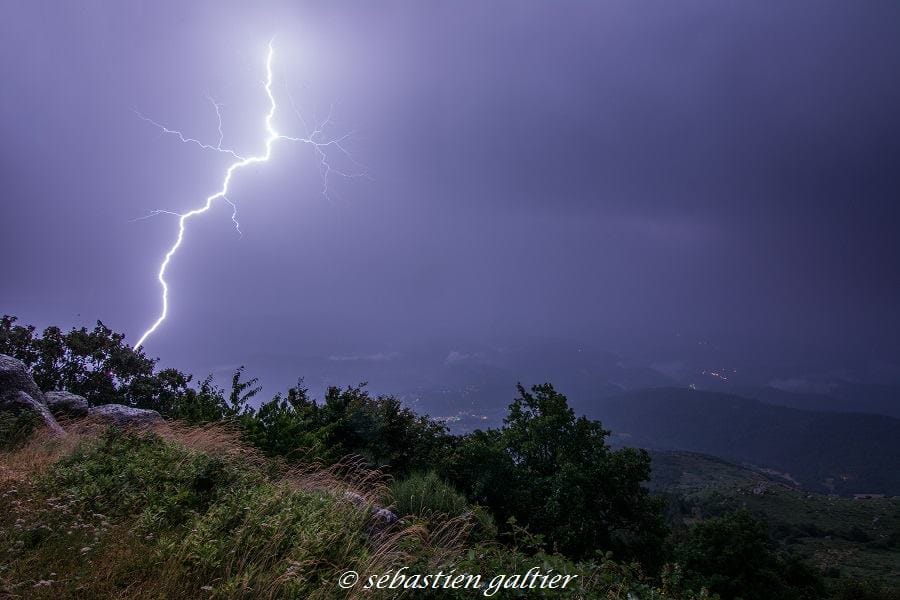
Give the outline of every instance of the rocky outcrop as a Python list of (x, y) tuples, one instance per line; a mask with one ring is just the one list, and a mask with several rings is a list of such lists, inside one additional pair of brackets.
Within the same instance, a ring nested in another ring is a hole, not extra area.
[(51, 412), (57, 417), (65, 416), (68, 417), (80, 417), (87, 416), (89, 412), (89, 405), (87, 401), (84, 397), (65, 391), (50, 391), (44, 393), (46, 405)]
[(30, 410), (39, 416), (50, 431), (58, 435), (65, 435), (63, 428), (59, 425), (46, 405), (44, 396), (31, 376), (23, 362), (9, 356), (0, 354), (0, 410)]
[(65, 435), (65, 431), (57, 422), (46, 406), (34, 399), (29, 395), (22, 391), (19, 391), (6, 395), (3, 404), (5, 409), (16, 409), (16, 408), (29, 410), (35, 413), (39, 416), (50, 431), (57, 435)]
[(160, 414), (154, 410), (140, 409), (118, 404), (107, 404), (90, 408), (88, 414), (93, 417), (97, 417), (111, 422), (116, 425), (148, 425), (163, 421)]
[(9, 394), (13, 394), (20, 391), (25, 393), (37, 402), (44, 403), (44, 399), (43, 395), (23, 362), (10, 356), (0, 354), (0, 398)]
[(109, 404), (91, 408), (84, 397), (65, 391), (53, 391), (42, 393), (23, 362), (9, 356), (0, 354), (0, 410), (29, 410), (40, 416), (48, 428), (53, 432), (62, 435), (66, 434), (53, 415), (72, 417), (92, 416), (119, 426), (130, 425), (150, 425), (164, 420), (157, 411), (134, 408), (117, 404)]

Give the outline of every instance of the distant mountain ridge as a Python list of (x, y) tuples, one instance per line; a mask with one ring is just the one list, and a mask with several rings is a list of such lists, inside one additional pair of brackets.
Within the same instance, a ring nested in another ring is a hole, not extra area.
[(602, 398), (579, 408), (591, 418), (599, 419), (605, 427), (612, 430), (616, 443), (662, 450), (682, 450), (704, 453), (788, 474), (809, 490), (842, 494), (865, 493), (900, 495), (900, 419), (878, 415), (812, 411), (784, 407), (734, 395), (679, 388), (654, 388), (630, 392), (611, 398)]
[(897, 386), (840, 382), (829, 384), (827, 392), (817, 393), (792, 391), (770, 386), (742, 387), (732, 390), (736, 395), (759, 400), (767, 403), (794, 408), (817, 411), (867, 413), (884, 415), (900, 419), (900, 390)]

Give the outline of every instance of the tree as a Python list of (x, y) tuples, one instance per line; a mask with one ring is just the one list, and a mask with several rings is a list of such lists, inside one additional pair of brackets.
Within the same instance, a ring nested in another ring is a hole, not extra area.
[(22, 360), (31, 371), (36, 382), (42, 390), (66, 390), (83, 396), (92, 404), (122, 403), (136, 405), (138, 397), (145, 404), (161, 402), (163, 407), (186, 388), (191, 377), (169, 368), (154, 374), (156, 361), (145, 356), (141, 350), (136, 350), (125, 344), (123, 334), (114, 332), (98, 320), (93, 331), (83, 327), (64, 333), (56, 326), (48, 327), (37, 337), (34, 326), (17, 326), (15, 317), (6, 315), (0, 318), (0, 352)]
[(697, 523), (677, 545), (675, 551), (676, 560), (684, 569), (685, 583), (698, 591), (703, 586), (726, 600), (740, 598), (744, 600), (796, 600), (822, 598), (822, 583), (817, 574), (797, 561), (778, 554), (763, 522), (756, 520), (747, 511), (738, 511)]
[(318, 407), (308, 394), (308, 390), (299, 383), (289, 390), (285, 398), (279, 393), (271, 400), (263, 403), (257, 410), (246, 410), (239, 417), (244, 437), (251, 444), (270, 454), (296, 458), (300, 457), (321, 460), (328, 462), (330, 457), (327, 450), (323, 445), (322, 432), (322, 423), (318, 414)]
[(492, 432), (476, 432), (456, 446), (450, 475), (456, 485), (466, 490), (471, 500), (487, 505), (502, 519), (513, 517), (534, 533), (541, 534), (554, 549), (576, 558), (592, 558), (596, 552), (612, 550), (626, 558), (638, 558), (653, 567), (661, 563), (663, 542), (667, 532), (662, 517), (660, 501), (650, 496), (642, 484), (650, 476), (650, 457), (645, 451), (630, 449), (612, 451), (606, 443), (608, 433), (599, 422), (575, 416), (565, 397), (547, 383), (527, 390), (519, 384), (518, 396), (510, 405), (503, 427)]
[(245, 368), (246, 367), (242, 365), (233, 373), (227, 411), (226, 409), (227, 416), (237, 416), (247, 410), (249, 401), (261, 391), (262, 387), (257, 385), (259, 380), (255, 377), (245, 381), (242, 380)]
[(371, 466), (387, 470), (396, 476), (406, 475), (415, 470), (426, 470), (440, 461), (446, 450), (449, 437), (444, 426), (403, 407), (399, 400), (391, 396), (372, 396), (361, 386), (331, 387), (327, 390), (319, 415), (322, 425), (323, 441), (335, 458), (351, 454), (362, 456)]
[(443, 474), (460, 489), (464, 491), (470, 502), (488, 507), (500, 523), (505, 521), (519, 513), (515, 495), (525, 484), (519, 480), (520, 473), (509, 453), (505, 451), (501, 432), (498, 428), (485, 431), (479, 430), (453, 440), (452, 448), (449, 459), (441, 466)]

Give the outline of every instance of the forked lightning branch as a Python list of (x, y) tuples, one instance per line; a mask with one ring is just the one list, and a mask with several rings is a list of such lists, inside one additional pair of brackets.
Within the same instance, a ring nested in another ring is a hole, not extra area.
[[(223, 140), (221, 105), (211, 99), (218, 119), (218, 141), (215, 145), (205, 143), (186, 135), (179, 130), (171, 129), (138, 113), (140, 118), (151, 123), (163, 132), (179, 139), (182, 143), (195, 145), (202, 149), (227, 154), (236, 160), (226, 168), (219, 190), (207, 197), (203, 203), (196, 208), (182, 213), (164, 210), (154, 210), (148, 216), (167, 214), (178, 217), (178, 232), (175, 240), (166, 253), (160, 265), (157, 276), (161, 289), (161, 311), (158, 317), (141, 336), (135, 345), (135, 349), (142, 347), (149, 336), (153, 334), (167, 318), (169, 307), (169, 285), (166, 279), (168, 267), (183, 243), (188, 221), (208, 211), (218, 200), (227, 203), (232, 207), (231, 219), (237, 231), (241, 233), (236, 204), (228, 196), (230, 185), (235, 175), (244, 168), (270, 160), (275, 142), (286, 141), (306, 144), (314, 149), (322, 182), (322, 195), (328, 196), (329, 176), (333, 174), (345, 177), (357, 177), (365, 175), (365, 171), (351, 156), (343, 144), (350, 134), (332, 138), (327, 136), (326, 131), (331, 124), (331, 114), (323, 121), (310, 128), (291, 101), (292, 109), (306, 131), (304, 137), (279, 134), (273, 123), (278, 106), (273, 89), (273, 77), (274, 45), (270, 41), (265, 64), (266, 79), (263, 86), (269, 107), (263, 121), (263, 128), (265, 133), (264, 150), (261, 154), (245, 156), (222, 146)], [(329, 160), (330, 153), (339, 153), (359, 170), (349, 172), (335, 167)]]

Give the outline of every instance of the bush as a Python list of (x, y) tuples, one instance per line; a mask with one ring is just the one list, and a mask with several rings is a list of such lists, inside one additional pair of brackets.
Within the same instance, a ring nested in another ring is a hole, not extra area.
[(817, 600), (823, 596), (823, 584), (820, 576), (794, 559), (785, 557), (778, 554), (763, 522), (756, 520), (744, 510), (696, 523), (674, 549), (677, 563), (684, 569), (684, 580), (688, 587), (697, 590), (705, 588), (719, 595), (725, 600), (735, 599), (752, 600)]
[(433, 515), (442, 515), (452, 517), (463, 515), (469, 510), (465, 497), (451, 486), (445, 482), (432, 470), (425, 473), (415, 473), (405, 479), (393, 483), (390, 487), (390, 492), (394, 501), (395, 511), (401, 515), (413, 515), (427, 518)]
[(423, 470), (440, 463), (446, 452), (450, 437), (444, 426), (403, 407), (398, 399), (388, 396), (371, 396), (363, 387), (329, 388), (322, 403), (315, 402), (301, 386), (290, 389), (286, 397), (278, 395), (272, 400), (261, 405), (257, 411), (247, 410), (240, 419), (247, 441), (273, 455), (313, 458), (329, 463), (335, 463), (350, 455), (362, 457), (369, 467), (385, 470), (396, 476), (404, 476), (415, 470)]
[(329, 597), (339, 565), (351, 565), (369, 555), (364, 530), (367, 514), (326, 494), (293, 489), (287, 485), (261, 482), (251, 486), (243, 486), (233, 489), (194, 522), (187, 535), (170, 535), (162, 540), (161, 553), (176, 559), (179, 564), (170, 566), (177, 574), (171, 586), (176, 589), (199, 588), (198, 582), (214, 583), (218, 596), (243, 597), (252, 591), (281, 585), (283, 597), (300, 598), (310, 596)]
[(0, 411), (0, 450), (5, 451), (11, 451), (22, 445), (31, 435), (37, 427), (40, 422), (40, 418), (35, 412), (25, 409), (16, 409), (18, 410)]
[[(207, 450), (199, 451), (154, 434), (124, 433), (114, 429), (83, 442), (66, 457), (48, 465), (41, 476), (17, 481), (0, 477), (0, 496), (7, 504), (0, 517), (0, 595), (42, 599), (69, 598), (278, 598), (316, 600), (364, 596), (376, 600), (397, 599), (398, 589), (345, 592), (338, 587), (338, 576), (352, 569), (364, 577), (392, 572), (406, 566), (410, 573), (479, 573), (485, 585), (499, 574), (522, 575), (532, 568), (579, 576), (565, 589), (497, 589), (492, 598), (564, 598), (584, 600), (636, 597), (646, 600), (691, 600), (702, 596), (659, 587), (637, 567), (609, 561), (577, 563), (561, 555), (538, 550), (535, 537), (516, 527), (509, 546), (464, 540), (456, 519), (400, 525), (384, 530), (374, 527), (369, 512), (344, 501), (331, 472), (292, 473), (285, 479), (271, 479), (267, 461), (244, 460), (231, 442), (216, 454), (216, 440), (202, 428), (163, 433)], [(431, 472), (410, 477), (405, 485), (429, 491), (432, 505), (441, 507), (438, 490), (455, 496), (457, 500), (443, 507), (454, 510), (466, 503)], [(419, 589), (406, 592), (402, 597), (466, 599), (483, 595), (475, 590)], [(0, 454), (0, 471), (17, 464), (15, 454)], [(60, 450), (57, 439), (47, 441), (47, 452)], [(73, 429), (69, 442), (89, 433)]]
[(81, 446), (51, 469), (40, 482), (41, 490), (50, 495), (74, 498), (84, 510), (109, 516), (132, 517), (145, 526), (153, 529), (168, 528), (179, 525), (204, 512), (228, 490), (235, 486), (246, 485), (253, 481), (252, 472), (241, 469), (237, 465), (206, 454), (191, 452), (185, 448), (165, 441), (155, 434), (128, 433), (111, 427), (99, 440)]
[(900, 589), (895, 588), (884, 584), (867, 581), (853, 580), (840, 580), (835, 586), (830, 597), (834, 600), (900, 600)]

